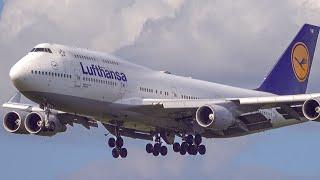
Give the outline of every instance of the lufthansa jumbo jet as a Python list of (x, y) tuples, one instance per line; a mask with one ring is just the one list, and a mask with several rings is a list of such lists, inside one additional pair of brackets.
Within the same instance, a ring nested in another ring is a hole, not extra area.
[[(305, 94), (320, 27), (305, 24), (259, 87), (255, 89), (246, 89), (213, 83), (175, 75), (164, 71), (157, 71), (132, 63), (111, 55), (67, 46), (47, 43), (37, 45), (11, 68), (10, 73), (11, 80), (18, 91), (3, 107), (8, 110), (3, 119), (3, 125), (7, 132), (18, 134), (27, 134), (43, 136), (52, 136), (66, 131), (68, 125), (72, 127), (74, 123), (83, 125), (87, 129), (102, 124), (112, 135), (107, 142), (114, 158), (127, 157), (128, 152), (124, 145), (123, 137), (147, 140), (153, 142), (146, 145), (146, 152), (158, 156), (165, 156), (168, 150), (165, 144), (172, 145), (173, 151), (181, 154), (202, 155), (206, 154), (206, 146), (202, 143), (203, 138), (227, 138), (241, 136), (310, 121), (320, 121), (320, 94)], [(38, 105), (21, 103), (21, 94)]]

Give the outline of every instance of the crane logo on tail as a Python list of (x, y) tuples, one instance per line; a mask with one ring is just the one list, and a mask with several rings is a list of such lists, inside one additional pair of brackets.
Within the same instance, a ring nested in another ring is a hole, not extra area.
[(305, 82), (307, 78), (310, 71), (310, 69), (309, 52), (307, 47), (304, 43), (300, 42), (298, 42), (293, 46), (291, 55), (292, 67), (296, 77), (300, 82)]

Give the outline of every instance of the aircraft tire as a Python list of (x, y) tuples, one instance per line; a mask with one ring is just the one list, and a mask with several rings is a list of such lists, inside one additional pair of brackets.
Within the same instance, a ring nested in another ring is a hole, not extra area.
[(116, 145), (119, 149), (120, 148), (123, 146), (124, 142), (122, 138), (120, 137), (118, 137), (116, 141)]
[(108, 144), (110, 148), (114, 148), (116, 145), (116, 140), (113, 138), (109, 138), (108, 143)]
[(185, 155), (186, 154), (186, 150), (184, 149), (180, 149), (180, 153), (181, 155)]
[(206, 149), (205, 145), (202, 145), (198, 146), (198, 151), (200, 155), (204, 155), (206, 153)]
[(180, 150), (180, 144), (176, 142), (176, 143), (173, 144), (173, 151), (175, 152), (179, 152)]
[(168, 152), (167, 147), (166, 146), (162, 146), (160, 150), (160, 152), (162, 156), (166, 156)]
[(200, 145), (202, 142), (202, 136), (200, 134), (196, 134), (194, 140), (196, 145)]
[(188, 135), (186, 138), (186, 142), (190, 145), (194, 144), (193, 143), (193, 136), (192, 135)]
[(151, 152), (152, 154), (153, 149), (153, 145), (149, 143), (146, 145), (146, 152), (150, 154)]
[(187, 153), (187, 149), (189, 145), (187, 142), (182, 142), (180, 148), (180, 150), (186, 151)]
[(122, 158), (126, 158), (128, 153), (127, 149), (125, 148), (121, 148), (120, 151), (120, 155)]
[(118, 149), (114, 148), (112, 151), (112, 155), (114, 158), (118, 158), (119, 157), (119, 153)]

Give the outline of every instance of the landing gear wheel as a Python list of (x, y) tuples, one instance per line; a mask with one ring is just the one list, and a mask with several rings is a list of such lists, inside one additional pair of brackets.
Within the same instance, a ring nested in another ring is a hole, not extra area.
[(186, 150), (181, 148), (180, 150), (180, 154), (183, 155), (187, 154), (186, 153)]
[(154, 146), (153, 150), (160, 152), (161, 146), (161, 144), (160, 143), (156, 143)]
[(191, 149), (192, 155), (197, 155), (198, 151), (197, 150), (197, 146), (195, 145), (191, 145)]
[(119, 157), (119, 153), (118, 149), (114, 148), (112, 151), (112, 155), (114, 158), (118, 158)]
[(110, 148), (114, 148), (116, 145), (116, 140), (113, 138), (109, 138), (108, 143), (108, 144)]
[(118, 137), (116, 141), (116, 145), (119, 149), (120, 148), (123, 146), (124, 142), (122, 138), (120, 137)]
[(196, 155), (197, 153), (197, 147), (194, 145), (189, 145), (187, 149), (188, 154), (191, 155)]
[(166, 146), (162, 146), (160, 150), (160, 152), (162, 156), (166, 156), (168, 151), (167, 152), (167, 147)]
[(200, 145), (198, 148), (198, 150), (199, 154), (204, 155), (206, 152), (206, 147), (204, 145)]
[(186, 138), (186, 142), (190, 145), (194, 144), (193, 143), (193, 136), (192, 135), (188, 135)]
[(126, 148), (121, 148), (119, 154), (120, 152), (120, 155), (122, 158), (126, 158), (128, 153)]
[(186, 152), (187, 152), (187, 151), (189, 144), (186, 142), (182, 142), (181, 146), (180, 147), (180, 152), (181, 150)]
[(160, 143), (156, 143), (153, 148), (153, 154), (154, 156), (158, 156), (160, 154), (161, 148), (161, 144)]
[(149, 143), (146, 145), (146, 152), (150, 154), (151, 152), (152, 154), (153, 149), (153, 145)]
[(200, 134), (196, 134), (194, 140), (196, 145), (200, 145), (202, 142), (202, 136)]
[(158, 149), (153, 149), (153, 152), (152, 152), (154, 156), (158, 156), (160, 152), (159, 151)]
[(173, 151), (175, 152), (179, 152), (180, 150), (180, 144), (176, 142), (176, 143), (173, 144)]

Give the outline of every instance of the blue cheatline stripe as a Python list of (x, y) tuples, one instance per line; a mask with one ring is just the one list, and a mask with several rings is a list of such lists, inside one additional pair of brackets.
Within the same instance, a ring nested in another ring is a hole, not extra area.
[(320, 27), (308, 24), (305, 24), (301, 29), (294, 39), (290, 44), (284, 53), (280, 58), (274, 67), (261, 85), (257, 90), (261, 91), (268, 92), (280, 95), (303, 94), (306, 92), (309, 77), (312, 63), (316, 47)]

